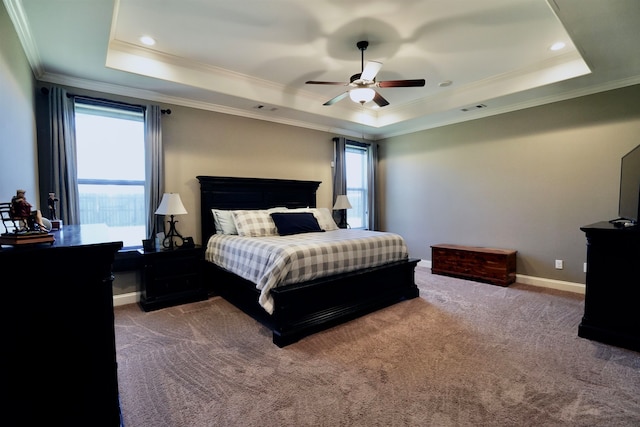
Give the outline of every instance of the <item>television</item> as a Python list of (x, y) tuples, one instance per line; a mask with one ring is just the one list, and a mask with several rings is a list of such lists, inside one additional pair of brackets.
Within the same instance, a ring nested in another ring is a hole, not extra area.
[(619, 209), (618, 214), (621, 220), (625, 220), (633, 224), (637, 224), (640, 218), (640, 145), (628, 153), (623, 156), (621, 162), (620, 186), (619, 201)]

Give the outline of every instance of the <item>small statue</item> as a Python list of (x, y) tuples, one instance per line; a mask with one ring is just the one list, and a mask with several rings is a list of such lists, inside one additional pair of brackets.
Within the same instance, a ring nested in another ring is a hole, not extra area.
[(16, 193), (16, 196), (12, 197), (11, 203), (12, 209), (12, 215), (25, 221), (29, 230), (44, 232), (48, 231), (42, 220), (42, 216), (40, 210), (32, 210), (32, 206), (26, 199), (25, 194), (25, 190), (18, 189)]
[(50, 191), (48, 201), (49, 215), (51, 220), (56, 220), (58, 219), (56, 215), (56, 204), (59, 200), (59, 199), (55, 197), (55, 193)]

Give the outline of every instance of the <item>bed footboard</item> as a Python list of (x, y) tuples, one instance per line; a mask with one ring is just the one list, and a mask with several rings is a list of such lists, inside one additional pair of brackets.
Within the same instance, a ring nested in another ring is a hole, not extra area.
[(271, 290), (271, 294), (274, 300), (274, 315), (269, 315), (258, 303), (259, 292), (254, 284), (214, 265), (209, 266), (207, 283), (211, 284), (213, 293), (218, 294), (267, 327), (272, 331), (273, 342), (280, 347), (291, 344), (309, 335), (356, 318), (401, 301), (417, 297), (419, 293), (414, 278), (414, 270), (419, 260), (411, 259), (318, 279), (302, 283), (278, 287)]

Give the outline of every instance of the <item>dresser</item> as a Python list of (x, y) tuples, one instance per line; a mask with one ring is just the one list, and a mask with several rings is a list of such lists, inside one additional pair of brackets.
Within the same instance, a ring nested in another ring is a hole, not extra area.
[(640, 300), (640, 226), (630, 227), (617, 227), (607, 222), (602, 222), (580, 227), (585, 234), (587, 243), (587, 267), (584, 315), (578, 328), (578, 336), (634, 350), (640, 352), (640, 311), (638, 307)]
[(53, 244), (38, 244), (25, 247), (1, 247), (0, 252), (0, 268), (3, 286), (2, 324), (4, 329), (3, 344), (3, 386), (6, 390), (4, 401), (5, 409), (20, 419), (19, 425), (121, 426), (115, 345), (111, 265), (115, 255), (122, 246), (122, 242), (109, 242), (105, 226), (101, 227), (65, 225), (63, 229), (53, 233), (56, 240)]

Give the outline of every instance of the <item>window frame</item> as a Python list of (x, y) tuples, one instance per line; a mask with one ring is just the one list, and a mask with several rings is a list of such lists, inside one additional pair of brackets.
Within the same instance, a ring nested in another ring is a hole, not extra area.
[[(79, 195), (80, 211), (80, 223), (82, 223), (82, 217), (86, 217), (86, 213), (82, 209), (82, 194), (80, 190), (82, 185), (112, 186), (123, 187), (131, 186), (142, 187), (142, 196), (139, 201), (140, 205), (136, 204), (133, 213), (134, 222), (127, 225), (109, 225), (110, 236), (124, 241), (124, 248), (140, 248), (142, 240), (146, 238), (147, 233), (146, 212), (145, 202), (148, 190), (144, 177), (147, 176), (144, 172), (145, 164), (145, 139), (144, 135), (145, 129), (145, 106), (135, 105), (117, 102), (109, 100), (75, 96), (74, 101), (74, 115), (77, 122), (77, 114), (92, 115), (108, 118), (127, 120), (138, 122), (142, 125), (141, 146), (143, 154), (140, 166), (143, 170), (143, 179), (95, 178), (77, 178)], [(143, 227), (141, 233), (136, 232), (135, 236), (130, 237), (131, 231), (127, 227)], [(76, 133), (76, 145), (81, 144)], [(120, 218), (116, 220), (120, 223), (128, 220)]]
[[(346, 174), (345, 179), (347, 188), (346, 193), (353, 208), (347, 210), (347, 216), (350, 228), (369, 229), (369, 190), (370, 152), (370, 144), (349, 140), (345, 140), (345, 162)], [(359, 152), (362, 158), (360, 174), (361, 173), (362, 186), (355, 186), (349, 182), (349, 163), (347, 157), (350, 152), (352, 153)], [(350, 220), (357, 217), (359, 225), (354, 227)], [(361, 208), (360, 212), (357, 211)]]

